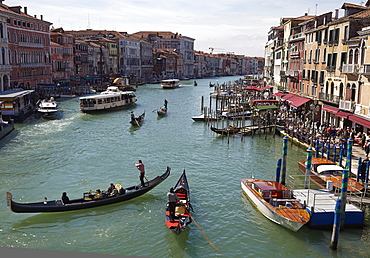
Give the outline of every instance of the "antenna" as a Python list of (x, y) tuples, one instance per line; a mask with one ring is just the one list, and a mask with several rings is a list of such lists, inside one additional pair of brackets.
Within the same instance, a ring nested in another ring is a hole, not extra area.
[(88, 29), (90, 29), (90, 25), (89, 12), (88, 13), (88, 27), (87, 25)]
[(315, 9), (315, 16), (317, 16), (317, 10), (318, 4), (316, 4)]

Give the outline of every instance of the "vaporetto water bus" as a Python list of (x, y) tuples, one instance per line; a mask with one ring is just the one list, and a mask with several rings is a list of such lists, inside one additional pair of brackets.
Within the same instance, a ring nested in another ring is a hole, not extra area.
[(137, 101), (135, 94), (131, 91), (120, 91), (117, 86), (109, 86), (106, 91), (100, 92), (102, 94), (83, 97), (80, 98), (80, 110), (84, 112), (89, 112), (105, 110), (111, 110), (120, 108), (131, 105)]

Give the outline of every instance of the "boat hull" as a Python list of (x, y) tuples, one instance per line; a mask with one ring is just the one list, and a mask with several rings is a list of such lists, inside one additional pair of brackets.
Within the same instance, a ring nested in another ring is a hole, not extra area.
[(165, 180), (170, 174), (170, 169), (168, 166), (166, 172), (160, 176), (158, 176), (152, 180), (148, 181), (146, 187), (141, 188), (141, 184), (127, 188), (128, 191), (124, 194), (112, 197), (109, 197), (96, 200), (87, 200), (83, 198), (71, 200), (71, 204), (64, 205), (60, 200), (49, 201), (45, 202), (31, 203), (18, 203), (12, 200), (10, 192), (7, 195), (8, 203), (12, 211), (18, 213), (32, 213), (55, 212), (62, 212), (67, 211), (84, 209), (108, 205), (125, 201), (135, 198), (144, 194), (151, 190)]
[(246, 185), (245, 180), (241, 180), (241, 187), (244, 193), (252, 203), (265, 217), (274, 222), (278, 224), (295, 232), (297, 231), (308, 222), (308, 220), (303, 222), (301, 220), (300, 222), (292, 220), (286, 217), (282, 216), (278, 213), (275, 211), (279, 209), (280, 208), (275, 208), (269, 204), (260, 197), (258, 195), (250, 186)]

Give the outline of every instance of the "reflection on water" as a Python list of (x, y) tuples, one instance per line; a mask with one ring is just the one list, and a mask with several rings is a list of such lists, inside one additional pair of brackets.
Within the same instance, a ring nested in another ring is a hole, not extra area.
[[(293, 257), (317, 257), (334, 256), (329, 249), (331, 231), (312, 230), (305, 227), (295, 233), (281, 227), (265, 218), (248, 200), (241, 192), (240, 180), (251, 176), (274, 181), (277, 161), (281, 157), (283, 141), (281, 137), (266, 134), (247, 136), (220, 137), (210, 130), (210, 124), (192, 121), (191, 117), (199, 114), (201, 96), (205, 98), (204, 104), (209, 105), (210, 82), (227, 82), (234, 78), (197, 79), (198, 86), (194, 87), (191, 80), (178, 89), (162, 90), (160, 84), (140, 85), (135, 93), (139, 102), (128, 108), (117, 111), (88, 114), (79, 111), (78, 98), (57, 101), (64, 116), (60, 119), (46, 121), (32, 118), (21, 124), (17, 124), (15, 130), (0, 142), (0, 162), (2, 169), (0, 176), (0, 188), (3, 193), (10, 191), (17, 202), (32, 202), (40, 200), (46, 195), (50, 200), (60, 198), (62, 192), (67, 191), (70, 198), (79, 198), (83, 192), (93, 189), (108, 187), (111, 182), (127, 186), (139, 184), (139, 178), (135, 163), (141, 158), (146, 166), (146, 178), (152, 178), (163, 173), (168, 165), (172, 168), (170, 177), (150, 192), (134, 200), (97, 208), (61, 213), (39, 214), (13, 214), (6, 205), (5, 194), (0, 196), (0, 245), (6, 247), (21, 247), (41, 249), (156, 257), (242, 257), (249, 256), (272, 257), (278, 254)], [(178, 236), (166, 228), (164, 213), (168, 189), (175, 184), (184, 169), (186, 169), (192, 194), (193, 216), (208, 238), (220, 251), (214, 250), (194, 223)], [(365, 257), (369, 249), (369, 230), (366, 226), (363, 230), (346, 230), (340, 233), (337, 255), (343, 257)], [(297, 162), (306, 158), (306, 151), (289, 143), (287, 161), (287, 174), (299, 174)], [(141, 127), (134, 127), (129, 123), (131, 110), (138, 114), (143, 110), (149, 110)], [(170, 109), (167, 117), (159, 118), (155, 111), (163, 102), (163, 98), (168, 100)]]

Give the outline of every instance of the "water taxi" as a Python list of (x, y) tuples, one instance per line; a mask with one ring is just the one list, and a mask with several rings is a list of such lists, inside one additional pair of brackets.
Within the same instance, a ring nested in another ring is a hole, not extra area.
[(171, 89), (176, 88), (180, 86), (179, 81), (179, 79), (165, 79), (167, 80), (162, 80), (161, 85), (162, 88), (165, 89)]
[(117, 86), (109, 86), (106, 91), (101, 92), (101, 94), (97, 95), (82, 97), (80, 99), (80, 110), (84, 112), (89, 112), (105, 110), (111, 110), (120, 108), (131, 105), (137, 101), (135, 94), (131, 91), (120, 91)]
[(303, 226), (310, 220), (310, 215), (306, 208), (298, 201), (300, 200), (294, 198), (291, 190), (278, 182), (251, 178), (253, 179), (245, 179), (241, 180), (241, 188), (248, 198), (266, 218), (295, 232), (299, 230)]
[(51, 97), (49, 101), (49, 99), (39, 100), (36, 104), (36, 115), (45, 118), (55, 118), (59, 112), (58, 105), (56, 101), (55, 101), (53, 97)]

